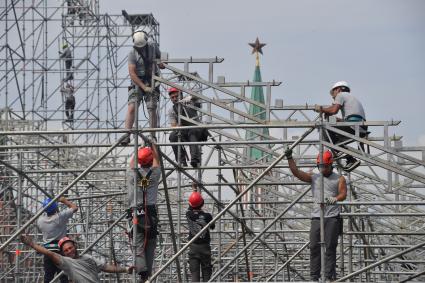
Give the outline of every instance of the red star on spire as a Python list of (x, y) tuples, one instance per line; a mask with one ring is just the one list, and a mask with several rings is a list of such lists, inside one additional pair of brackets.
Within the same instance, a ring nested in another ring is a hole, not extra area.
[(253, 48), (252, 53), (253, 55), (256, 52), (258, 52), (262, 54), (263, 54), (262, 49), (266, 44), (262, 43), (260, 43), (259, 39), (257, 38), (259, 37), (257, 37), (255, 42), (253, 43), (249, 43), (249, 45)]

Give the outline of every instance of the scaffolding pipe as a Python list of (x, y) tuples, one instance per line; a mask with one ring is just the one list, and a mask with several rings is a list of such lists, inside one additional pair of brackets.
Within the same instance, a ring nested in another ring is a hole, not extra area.
[(400, 256), (425, 246), (425, 242), (421, 243), (404, 250), (392, 255), (382, 259), (370, 265), (345, 276), (335, 281), (338, 282), (342, 282), (364, 272), (389, 261)]
[[(152, 275), (151, 280), (155, 279), (156, 277), (182, 253), (205, 231), (214, 223), (225, 213), (244, 195), (261, 179), (277, 164), (285, 157), (285, 154), (282, 154), (267, 168), (246, 188), (228, 205), (220, 212), (205, 226), (185, 245), (179, 250), (177, 254), (176, 254), (167, 261), (168, 262)], [(313, 127), (305, 132), (299, 139), (292, 144), (289, 148), (293, 148), (302, 140), (312, 132), (315, 128)]]
[(47, 204), (45, 208), (41, 209), (17, 231), (7, 240), (0, 247), (0, 251), (2, 251), (18, 236), (42, 214), (45, 210), (45, 209), (49, 207), (55, 202), (72, 187), (87, 174), (91, 171), (91, 169), (97, 165), (101, 161), (125, 138), (129, 135), (128, 134), (124, 135), (110, 148), (97, 159), (85, 170), (78, 176), (64, 189), (57, 195)]
[(267, 278), (266, 282), (268, 282), (272, 279), (287, 265), (297, 256), (311, 243), (308, 241), (296, 252), (281, 266), (268, 278)]
[(247, 244), (235, 255), (234, 254), (233, 258), (214, 274), (212, 276), (210, 280), (213, 280), (231, 264), (246, 250), (254, 243), (266, 232), (273, 226), (275, 222), (276, 222), (298, 202), (302, 197), (306, 195), (306, 193), (310, 191), (310, 189), (307, 189), (298, 196), (292, 201), (290, 205), (289, 205), (278, 215), (262, 230)]

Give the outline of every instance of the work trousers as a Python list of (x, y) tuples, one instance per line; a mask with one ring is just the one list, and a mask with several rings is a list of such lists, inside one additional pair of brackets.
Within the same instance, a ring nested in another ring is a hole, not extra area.
[[(44, 283), (48, 283), (54, 278), (56, 274), (59, 274), (62, 270), (58, 268), (48, 256), (44, 256)], [(69, 282), (68, 279), (66, 275), (62, 275), (60, 278), (60, 282), (63, 283), (67, 283)]]
[[(181, 137), (180, 141), (183, 142), (199, 142), (201, 133), (201, 129), (190, 129), (186, 130), (181, 130)], [(191, 162), (194, 163), (199, 163), (200, 161), (200, 146), (198, 145), (190, 145), (189, 148), (190, 148)], [(174, 131), (170, 134), (169, 138), (170, 142), (178, 142), (178, 131)], [(176, 161), (178, 161), (178, 148), (177, 144), (172, 146)], [(181, 148), (180, 153), (181, 162), (183, 163), (187, 160), (186, 159), (183, 148)]]
[[(330, 143), (336, 144), (349, 140), (349, 138), (345, 136), (341, 135), (330, 130), (326, 132), (328, 133), (326, 134), (325, 132), (324, 137), (325, 141), (332, 142)], [(342, 126), (340, 127), (335, 127), (338, 129), (353, 135), (355, 135), (355, 129), (349, 126)], [(367, 130), (367, 126), (361, 126), (360, 130), (359, 135), (362, 138), (366, 137)], [(354, 158), (352, 156), (348, 155), (346, 159), (348, 160), (346, 161), (352, 161)], [(364, 152), (364, 145), (361, 142), (360, 146)], [(333, 150), (336, 155), (339, 151), (337, 150)], [(339, 145), (344, 148), (345, 148), (345, 145)]]
[(192, 282), (200, 282), (201, 274), (202, 270), (202, 282), (207, 282), (210, 278), (212, 273), (211, 256), (211, 248), (209, 243), (199, 244), (192, 243), (190, 246), (189, 257), (189, 262)]
[(68, 98), (67, 98), (65, 102), (65, 113), (67, 118), (73, 120), (74, 118), (75, 99), (75, 98), (76, 97), (72, 96)]
[[(325, 258), (326, 262), (325, 267), (325, 275), (326, 279), (331, 280), (336, 280), (336, 252), (338, 241), (338, 237), (340, 233), (341, 227), (341, 219), (338, 217), (331, 217), (329, 218), (325, 218), (324, 225), (325, 223)], [(311, 220), (310, 237), (310, 270), (311, 280), (316, 281), (320, 278), (321, 266), (321, 257), (320, 234), (320, 218), (314, 218)]]
[[(157, 240), (158, 218), (155, 206), (151, 205), (147, 206), (148, 217), (144, 212), (138, 215), (138, 220), (136, 238), (136, 271), (145, 281), (152, 273), (153, 263), (156, 244)], [(131, 223), (132, 217), (132, 212), (128, 212), (129, 223)], [(129, 235), (132, 241), (133, 232)]]
[[(158, 118), (157, 107), (159, 99), (159, 95), (160, 91), (159, 87), (155, 88), (153, 93), (146, 94), (140, 87), (132, 83), (131, 84), (129, 91), (128, 103), (133, 103), (137, 102), (138, 107), (141, 104), (142, 98), (146, 104), (147, 112), (149, 112), (145, 114), (149, 117), (149, 125), (152, 127), (158, 127)], [(144, 78), (138, 77), (147, 86), (151, 86), (151, 78)]]

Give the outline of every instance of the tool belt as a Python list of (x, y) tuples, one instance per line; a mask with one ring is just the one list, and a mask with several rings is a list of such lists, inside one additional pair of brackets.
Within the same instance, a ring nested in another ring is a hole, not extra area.
[[(155, 238), (158, 234), (158, 222), (159, 222), (155, 205), (147, 205), (145, 210), (144, 205), (139, 205), (136, 210), (136, 213), (138, 221), (137, 228), (137, 232), (144, 235), (146, 234), (149, 239)], [(130, 237), (132, 237), (133, 229), (133, 210), (134, 209), (130, 208), (126, 210), (127, 215), (126, 217), (128, 221), (128, 233)]]

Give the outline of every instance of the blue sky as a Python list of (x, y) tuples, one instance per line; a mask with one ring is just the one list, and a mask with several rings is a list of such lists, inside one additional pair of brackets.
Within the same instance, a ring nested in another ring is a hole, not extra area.
[[(425, 1), (280, 1), (221, 0), (207, 1), (191, 0), (175, 1), (167, 0), (144, 1), (123, 0), (119, 1), (101, 1), (101, 11), (119, 15), (124, 8), (130, 13), (152, 13), (160, 23), (161, 49), (174, 57), (222, 57), (226, 60), (215, 68), (215, 75), (225, 75), (227, 80), (242, 81), (252, 78), (255, 60), (247, 43), (254, 41), (256, 37), (267, 44), (261, 62), (263, 80), (278, 80), (284, 83), (273, 91), (275, 98), (282, 98), (285, 104), (330, 104), (329, 88), (337, 80), (347, 80), (352, 87), (352, 93), (363, 102), (368, 120), (402, 120), (402, 124), (395, 130), (395, 134), (404, 136), (404, 144), (412, 145), (425, 144), (425, 107)], [(135, 8), (134, 2), (140, 3)]]

